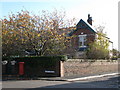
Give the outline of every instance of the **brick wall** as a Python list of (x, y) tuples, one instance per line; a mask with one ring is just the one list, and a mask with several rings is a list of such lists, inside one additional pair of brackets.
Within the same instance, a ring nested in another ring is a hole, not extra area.
[(118, 72), (118, 62), (114, 61), (114, 62), (101, 61), (93, 62), (81, 62), (81, 60), (80, 59), (76, 59), (74, 60), (69, 60), (65, 62), (64, 63), (64, 76), (74, 76), (72, 75), (76, 76), (74, 75), (83, 76), (92, 75), (96, 74), (109, 73), (114, 72)]
[[(118, 72), (118, 62), (116, 61), (111, 62), (105, 61), (99, 61), (101, 60), (94, 62), (84, 62), (83, 59), (69, 59), (66, 61), (57, 61), (55, 65), (55, 66), (47, 68), (39, 66), (37, 67), (30, 67), (26, 65), (25, 64), (25, 69), (24, 69), (25, 71), (24, 76), (30, 77), (35, 76), (40, 76), (44, 77), (47, 76), (47, 77), (51, 76), (56, 77), (71, 76), (76, 76), (76, 75), (80, 76), (84, 76), (98, 74), (105, 73)], [(3, 75), (18, 75), (19, 70), (18, 68), (18, 64), (17, 64), (14, 66), (9, 67), (7, 66), (8, 67), (4, 66), (2, 67), (3, 73)], [(46, 72), (44, 71), (55, 71), (54, 73)]]
[(80, 36), (82, 31), (84, 33), (82, 34), (87, 34), (87, 39), (86, 37), (87, 41), (86, 43), (88, 43), (86, 44), (90, 43), (90, 42), (95, 40), (95, 33), (91, 31), (86, 28), (84, 29), (79, 29), (75, 32), (74, 33), (73, 35), (77, 36), (72, 39), (72, 43), (73, 47), (75, 47), (77, 49), (79, 44), (78, 43), (78, 39), (79, 41), (78, 36), (79, 34)]

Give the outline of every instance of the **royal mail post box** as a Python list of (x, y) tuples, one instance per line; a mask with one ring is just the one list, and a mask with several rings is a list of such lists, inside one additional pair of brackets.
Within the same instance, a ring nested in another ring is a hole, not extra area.
[(19, 62), (19, 75), (23, 75), (24, 73), (24, 62)]

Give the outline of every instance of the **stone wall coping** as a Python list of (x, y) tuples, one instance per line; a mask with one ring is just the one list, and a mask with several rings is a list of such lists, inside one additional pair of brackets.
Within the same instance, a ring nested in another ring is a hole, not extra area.
[(80, 62), (84, 61), (88, 62), (86, 61), (94, 61), (97, 62), (95, 61), (100, 62), (114, 62), (112, 61), (117, 62), (119, 60), (105, 60), (101, 59), (97, 60), (87, 59), (69, 59), (66, 61), (82, 61)]

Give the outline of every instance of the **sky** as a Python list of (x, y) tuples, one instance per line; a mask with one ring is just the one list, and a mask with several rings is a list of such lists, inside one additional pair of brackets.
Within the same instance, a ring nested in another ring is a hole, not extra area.
[(55, 7), (57, 10), (61, 10), (62, 9), (66, 11), (66, 14), (67, 18), (74, 18), (74, 16), (77, 20), (78, 23), (80, 19), (84, 19), (82, 20), (87, 21), (88, 15), (89, 14), (90, 14), (93, 20), (93, 27), (98, 25), (105, 26), (104, 32), (108, 33), (107, 34), (107, 35), (113, 43), (113, 47), (116, 49), (118, 49), (118, 3), (120, 0), (23, 0), (25, 1), (17, 0), (1, 0), (0, 3), (0, 18), (4, 18), (4, 16), (8, 16), (10, 13), (11, 12), (15, 14), (23, 9), (25, 9), (31, 12), (32, 12), (37, 15), (40, 11), (45, 10), (52, 11)]

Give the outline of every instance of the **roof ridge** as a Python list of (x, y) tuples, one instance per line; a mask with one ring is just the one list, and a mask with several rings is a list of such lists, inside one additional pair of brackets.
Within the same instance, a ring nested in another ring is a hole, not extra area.
[(92, 26), (87, 22), (82, 19), (80, 19), (80, 21), (78, 23), (81, 21), (82, 21), (90, 28), (96, 33), (95, 28)]

